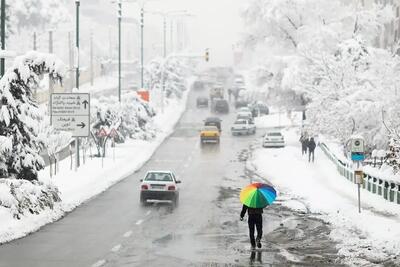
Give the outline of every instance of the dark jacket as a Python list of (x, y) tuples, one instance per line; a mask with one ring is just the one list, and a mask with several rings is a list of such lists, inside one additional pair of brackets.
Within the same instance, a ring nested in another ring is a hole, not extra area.
[(308, 145), (307, 145), (310, 151), (314, 151), (316, 147), (316, 144), (313, 138), (311, 138), (308, 143)]
[(245, 216), (246, 212), (246, 210), (249, 216), (258, 214), (262, 214), (263, 213), (263, 209), (261, 208), (252, 208), (248, 207), (245, 205), (243, 205), (242, 210), (240, 214), (240, 217), (243, 218)]

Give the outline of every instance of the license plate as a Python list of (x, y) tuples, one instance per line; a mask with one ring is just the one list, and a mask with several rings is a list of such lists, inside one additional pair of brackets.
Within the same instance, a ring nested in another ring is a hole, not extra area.
[(151, 185), (152, 189), (164, 189), (165, 186), (163, 185)]

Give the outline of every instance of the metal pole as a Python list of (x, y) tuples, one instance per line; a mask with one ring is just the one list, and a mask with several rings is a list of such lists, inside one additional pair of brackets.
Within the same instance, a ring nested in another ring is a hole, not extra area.
[[(76, 47), (77, 59), (78, 59), (76, 64), (76, 88), (79, 89), (79, 11), (80, 1), (78, 0), (74, 1), (76, 2)], [(76, 141), (75, 139), (76, 145), (76, 171), (78, 167), (79, 169), (80, 164), (79, 145), (79, 137), (76, 137)]]
[(166, 59), (164, 58), (162, 63), (161, 66), (161, 81), (162, 85), (161, 92), (161, 112), (164, 113), (164, 101), (165, 85), (165, 76), (164, 78), (165, 72), (165, 67)]
[(74, 88), (74, 79), (75, 81), (74, 72), (74, 55), (73, 42), (71, 34), (71, 32), (68, 32), (68, 38), (69, 56), (69, 71), (71, 72), (71, 76), (69, 79), (69, 90), (71, 93), (73, 86)]
[(163, 37), (164, 39), (163, 42), (164, 40), (163, 55), (165, 59), (167, 52), (167, 25), (166, 16), (164, 16), (163, 19)]
[(93, 60), (94, 55), (93, 50), (93, 31), (91, 31), (90, 36), (90, 83), (92, 87), (94, 83), (94, 64)]
[[(361, 212), (361, 198), (360, 194), (361, 196), (360, 190), (361, 192), (360, 187), (361, 187), (360, 183), (357, 184), (358, 188), (358, 209), (360, 214)], [(360, 164), (358, 160), (357, 162), (357, 170), (359, 170), (359, 164)]]
[(118, 94), (119, 102), (121, 102), (121, 30), (122, 12), (122, 5), (121, 0), (119, 0), (118, 5)]
[[(49, 31), (49, 53), (52, 54), (53, 52), (53, 32), (51, 31)], [(49, 91), (50, 97), (53, 92), (54, 88), (53, 84), (53, 80), (51, 78), (49, 74)]]
[[(1, 15), (0, 13), (1, 19), (1, 46), (2, 50), (5, 50), (5, 4), (6, 6), (5, 0), (1, 0)], [(1, 77), (3, 77), (5, 72), (5, 58), (1, 58), (0, 67), (0, 73)]]
[(35, 31), (33, 34), (33, 50), (36, 51), (37, 49), (37, 36)]
[(144, 8), (142, 5), (141, 10), (141, 46), (141, 88), (145, 87), (144, 86)]
[(172, 53), (174, 48), (173, 43), (173, 21), (171, 18), (170, 23), (170, 53)]

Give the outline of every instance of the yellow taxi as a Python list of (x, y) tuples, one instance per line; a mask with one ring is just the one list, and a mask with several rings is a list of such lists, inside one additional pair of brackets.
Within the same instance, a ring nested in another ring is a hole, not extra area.
[(201, 129), (200, 133), (200, 137), (201, 143), (210, 142), (210, 141), (213, 142), (219, 143), (220, 141), (220, 133), (219, 129), (215, 126), (205, 126)]

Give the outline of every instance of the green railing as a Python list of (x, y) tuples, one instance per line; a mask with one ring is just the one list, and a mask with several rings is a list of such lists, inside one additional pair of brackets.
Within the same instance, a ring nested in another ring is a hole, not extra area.
[[(380, 196), (386, 200), (393, 203), (400, 204), (400, 184), (392, 181), (388, 181), (380, 178), (375, 177), (371, 175), (364, 171), (364, 183), (362, 184), (362, 188), (372, 193)], [(326, 144), (320, 143), (320, 147), (324, 152), (329, 159), (335, 164), (338, 171), (341, 175), (351, 182), (355, 184), (354, 175), (354, 171), (348, 163), (342, 161), (335, 156), (329, 149)]]

